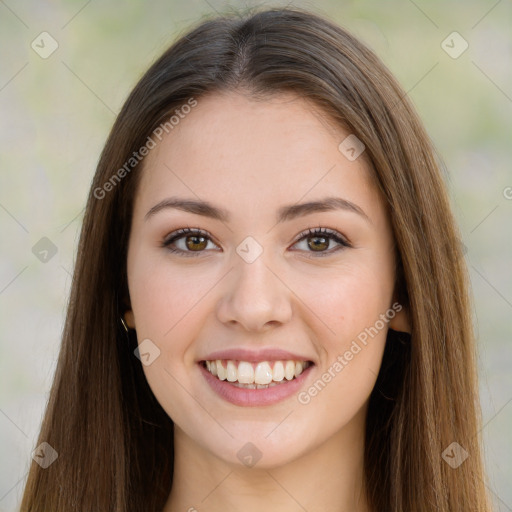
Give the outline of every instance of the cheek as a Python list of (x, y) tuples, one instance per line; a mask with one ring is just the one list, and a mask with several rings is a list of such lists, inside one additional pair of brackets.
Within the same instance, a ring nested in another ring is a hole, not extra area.
[(136, 321), (137, 330), (149, 337), (153, 336), (163, 342), (173, 336), (176, 330), (193, 320), (194, 310), (215, 283), (215, 276), (210, 272), (202, 272), (189, 268), (172, 268), (170, 264), (160, 259), (144, 259), (141, 254), (137, 254), (129, 273), (130, 297)]
[(381, 314), (385, 314), (389, 307), (392, 294), (392, 276), (385, 273), (378, 273), (368, 266), (360, 265), (347, 266), (337, 271), (332, 271), (325, 278), (312, 280), (303, 278), (300, 294), (306, 304), (317, 316), (317, 321), (325, 326), (322, 332), (326, 333), (327, 337), (320, 341), (328, 351), (343, 349), (346, 344), (350, 345), (350, 341), (366, 329), (373, 326)]
[[(320, 361), (321, 367), (317, 378), (321, 380), (305, 392), (301, 403), (316, 403), (311, 407), (317, 407), (333, 419), (336, 423), (348, 420), (365, 402), (374, 386), (379, 371), (387, 335), (392, 293), (392, 275), (383, 271), (379, 272), (371, 265), (363, 266), (360, 261), (358, 265), (348, 265), (339, 271), (331, 273), (331, 279), (315, 280), (314, 293), (306, 294), (305, 288), (300, 292), (307, 298), (306, 303), (317, 315), (315, 333), (317, 337), (316, 341), (323, 356)], [(327, 407), (329, 403), (333, 404), (338, 403), (343, 406), (343, 411)]]
[(189, 371), (193, 358), (190, 350), (192, 341), (198, 338), (201, 328), (201, 308), (205, 302), (201, 300), (213, 285), (212, 278), (202, 272), (200, 279), (198, 273), (188, 269), (172, 269), (168, 263), (146, 254), (142, 250), (134, 255), (129, 271), (130, 297), (135, 317), (137, 337), (139, 345), (146, 339), (150, 339), (159, 349), (159, 354), (150, 365), (143, 365), (144, 374), (151, 389), (160, 404), (171, 418), (179, 423), (199, 415), (199, 423), (204, 422), (194, 400), (190, 400), (190, 376)]
[[(319, 439), (334, 433), (352, 420), (366, 403), (374, 387), (380, 367), (385, 346), (389, 322), (382, 321), (380, 315), (385, 315), (389, 307), (388, 294), (377, 290), (371, 282), (361, 280), (360, 276), (353, 274), (333, 281), (324, 287), (324, 293), (316, 293), (314, 307), (319, 315), (317, 334), (324, 333), (323, 337), (319, 337), (316, 341), (323, 354), (314, 380), (297, 397), (302, 413), (302, 421), (308, 425), (308, 436)], [(328, 330), (322, 327), (326, 323)]]

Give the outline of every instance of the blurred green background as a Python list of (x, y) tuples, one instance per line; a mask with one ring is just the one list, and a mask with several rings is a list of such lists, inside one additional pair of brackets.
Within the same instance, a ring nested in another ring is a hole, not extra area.
[[(16, 511), (38, 433), (58, 353), (80, 225), (90, 183), (106, 136), (125, 98), (145, 70), (175, 38), (204, 15), (258, 5), (304, 7), (333, 19), (367, 43), (391, 69), (415, 104), (447, 168), (446, 180), (461, 232), (472, 281), (475, 321), (478, 340), (484, 440), (490, 490), (498, 511), (512, 511), (512, 326), (511, 218), (512, 214), (512, 4), (511, 0), (429, 1), (421, 0), (281, 2), (226, 2), (210, 0), (128, 1), (0, 1), (0, 224), (2, 243), (0, 274), (0, 442), (0, 511)], [(46, 261), (39, 260), (32, 248), (39, 242), (51, 250)], [(468, 49), (456, 56), (467, 41)]]

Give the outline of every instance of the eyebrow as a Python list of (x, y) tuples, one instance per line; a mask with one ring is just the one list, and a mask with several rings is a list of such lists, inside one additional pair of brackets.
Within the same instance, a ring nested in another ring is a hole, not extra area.
[[(327, 197), (320, 200), (313, 201), (300, 204), (287, 205), (279, 208), (276, 219), (276, 223), (281, 223), (287, 221), (313, 213), (337, 210), (343, 210), (356, 213), (368, 222), (371, 223), (370, 219), (364, 211), (357, 205), (345, 199), (337, 197)], [(145, 220), (147, 220), (159, 212), (165, 209), (177, 209), (228, 223), (231, 217), (229, 212), (223, 208), (217, 207), (208, 202), (192, 199), (186, 199), (174, 197), (170, 197), (163, 200), (154, 206), (146, 213)]]

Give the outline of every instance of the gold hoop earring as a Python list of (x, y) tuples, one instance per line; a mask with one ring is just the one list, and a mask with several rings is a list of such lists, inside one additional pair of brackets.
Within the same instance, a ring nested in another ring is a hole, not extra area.
[(129, 329), (123, 317), (120, 317), (120, 322), (121, 320), (122, 325), (127, 333), (129, 333)]

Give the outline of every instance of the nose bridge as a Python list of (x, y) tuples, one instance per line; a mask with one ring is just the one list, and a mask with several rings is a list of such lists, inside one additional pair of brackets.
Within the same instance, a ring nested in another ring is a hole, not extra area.
[[(221, 304), (218, 311), (219, 319), (224, 322), (234, 322), (244, 325), (247, 329), (256, 330), (261, 328), (269, 322), (277, 322), (284, 323), (288, 321), (291, 315), (290, 292), (280, 279), (276, 275), (276, 271), (270, 260), (270, 251), (263, 251), (254, 259), (244, 257), (244, 253), (235, 255), (235, 267), (228, 283), (226, 292), (221, 298)], [(236, 252), (248, 247), (241, 244)]]

